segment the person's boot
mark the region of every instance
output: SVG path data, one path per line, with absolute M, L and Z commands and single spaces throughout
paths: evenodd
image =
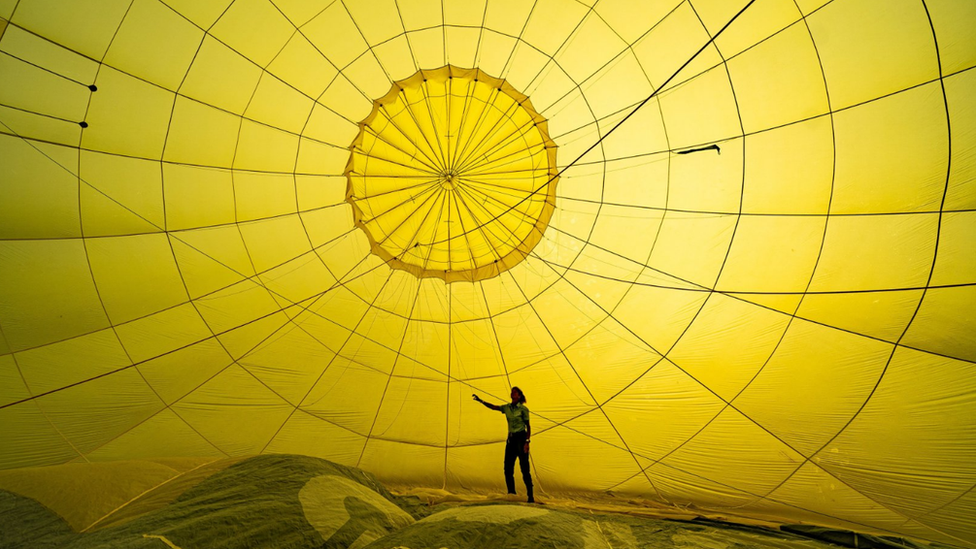
M 533 492 L 533 488 L 531 487 L 527 487 L 527 496 L 528 494 L 527 502 L 530 503 L 535 503 Z

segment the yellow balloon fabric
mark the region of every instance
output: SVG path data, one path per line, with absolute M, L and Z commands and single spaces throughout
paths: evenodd
M 0 0 L 0 469 L 131 459 L 296 453 L 367 469 L 386 482 L 458 490 L 501 490 L 505 419 L 471 401 L 472 392 L 500 405 L 518 385 L 529 399 L 536 495 L 610 493 L 740 517 L 819 524 L 976 548 L 976 13 L 976 3 L 962 0 Z

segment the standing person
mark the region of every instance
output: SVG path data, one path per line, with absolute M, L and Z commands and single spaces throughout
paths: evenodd
M 514 465 L 516 458 L 518 458 L 529 502 L 534 504 L 533 489 L 529 460 L 530 428 L 528 408 L 525 406 L 526 398 L 523 392 L 517 387 L 513 387 L 511 391 L 511 403 L 498 406 L 485 402 L 477 395 L 472 395 L 474 400 L 493 410 L 500 411 L 505 414 L 508 425 L 508 436 L 505 449 L 504 464 L 504 472 L 508 493 L 515 494 Z

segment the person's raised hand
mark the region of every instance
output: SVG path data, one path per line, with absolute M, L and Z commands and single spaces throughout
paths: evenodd
M 474 394 L 472 394 L 473 401 L 474 400 L 478 402 L 482 402 L 478 395 Z

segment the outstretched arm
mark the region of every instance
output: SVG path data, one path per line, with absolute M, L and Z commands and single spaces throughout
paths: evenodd
M 494 405 L 486 402 L 481 399 L 478 395 L 474 394 L 472 396 L 474 400 L 482 404 L 488 408 L 497 411 L 501 409 L 500 406 Z

